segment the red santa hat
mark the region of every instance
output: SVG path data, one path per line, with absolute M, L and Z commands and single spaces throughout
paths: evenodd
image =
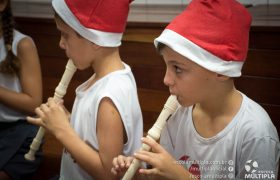
M 53 0 L 52 5 L 57 14 L 72 28 L 83 37 L 96 44 L 101 46 L 108 47 L 115 47 L 120 46 L 121 42 L 122 35 L 125 29 L 128 14 L 129 10 L 129 5 L 132 0 Z
M 211 71 L 231 77 L 237 77 L 241 76 L 241 69 L 246 59 L 248 48 L 249 32 L 251 21 L 251 16 L 244 6 L 233 0 L 193 0 L 182 13 L 175 18 L 166 28 L 159 37 L 155 39 L 155 45 L 157 48 L 159 43 L 163 43 L 175 51 L 201 66 Z

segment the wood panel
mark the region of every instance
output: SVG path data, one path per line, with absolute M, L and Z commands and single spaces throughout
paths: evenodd
M 137 25 L 133 26 L 131 22 L 130 24 L 132 27 L 127 29 L 125 32 L 124 37 L 123 35 L 123 40 L 126 41 L 142 42 L 153 43 L 154 39 L 161 33 L 164 28 L 154 27 L 147 28 L 147 27 L 144 28 L 140 26 L 141 27 L 137 27 Z
M 137 86 L 140 88 L 144 88 L 156 90 L 161 90 L 168 91 L 168 87 L 164 85 L 163 80 L 165 72 L 165 68 L 163 67 L 153 67 L 135 66 L 137 67 L 132 67 L 132 71 L 134 75 L 137 82 Z
M 55 23 L 53 19 L 28 18 L 23 18 L 19 17 L 15 18 L 16 24 L 16 28 L 18 29 L 22 32 L 27 34 L 33 38 L 36 44 L 40 57 L 45 57 L 45 56 L 66 58 L 64 51 L 59 48 L 60 33 L 59 32 L 56 28 L 56 27 Z
M 268 49 L 272 50 L 279 49 L 280 45 L 280 39 L 279 28 L 275 28 L 267 29 L 263 27 L 259 28 L 255 27 L 257 28 L 255 28 L 251 30 L 250 39 L 250 48 L 253 49 Z
M 264 108 L 267 112 L 272 120 L 274 120 L 273 123 L 277 129 L 278 133 L 279 136 L 280 120 L 279 122 L 280 112 L 280 105 L 276 105 L 266 104 L 261 103 L 262 107 L 264 107 Z
M 245 75 L 260 76 L 265 77 L 280 78 L 280 63 L 279 59 L 280 55 L 280 50 L 276 50 L 258 49 L 250 49 L 248 53 L 247 59 L 245 63 L 242 71 L 244 76 Z
M 139 88 L 138 91 L 139 101 L 143 115 L 144 123 L 144 131 L 147 132 L 152 126 L 156 120 L 158 118 L 159 114 L 163 108 L 164 104 L 166 101 L 169 95 L 169 91 L 161 91 L 157 90 L 145 89 Z
M 155 47 L 154 47 L 153 43 L 140 42 L 136 41 L 124 41 L 123 40 L 122 45 L 120 48 L 120 54 L 122 58 L 123 61 L 129 63 L 129 65 L 133 67 L 134 66 L 142 65 L 143 66 L 157 66 L 164 67 L 164 63 L 163 61 L 156 51 Z
M 271 104 L 280 105 L 280 92 L 279 94 L 280 86 L 280 79 L 274 78 L 270 78 L 251 76 L 243 76 L 241 77 L 236 79 L 235 82 L 237 89 L 238 89 L 245 94 L 254 100 L 259 103 L 264 103 Z

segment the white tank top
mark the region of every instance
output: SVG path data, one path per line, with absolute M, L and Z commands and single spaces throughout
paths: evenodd
M 138 99 L 136 83 L 130 68 L 128 65 L 125 64 L 125 69 L 112 72 L 96 82 L 92 86 L 85 90 L 89 80 L 79 86 L 76 90 L 76 96 L 71 115 L 71 124 L 80 138 L 98 152 L 99 146 L 96 132 L 98 108 L 101 100 L 105 97 L 110 98 L 120 113 L 127 136 L 127 141 L 124 145 L 123 154 L 127 156 L 132 154 L 141 147 L 141 143 L 140 139 L 143 135 L 143 124 L 142 115 Z M 60 180 L 92 180 L 93 178 L 77 164 L 68 152 L 64 151 L 63 153 L 61 167 Z
M 25 119 L 26 115 L 19 112 L 5 105 L 0 102 L 0 122 L 12 122 L 16 121 L 20 119 Z M 12 90 L 16 92 L 21 92 L 22 90 L 20 82 L 18 76 L 13 76 L 5 74 L 4 74 L 0 72 L 0 87 L 3 87 Z M 18 44 L 23 38 L 27 37 L 29 37 L 15 30 L 14 31 L 14 39 L 12 45 L 12 51 L 17 57 L 17 50 Z M 0 39 L 0 64 L 5 58 L 7 53 L 5 48 L 3 36 Z

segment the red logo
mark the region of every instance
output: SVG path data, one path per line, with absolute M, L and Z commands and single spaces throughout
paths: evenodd
M 182 165 L 187 169 L 188 169 L 189 172 L 197 178 L 200 179 L 200 168 L 198 162 L 197 164 L 195 160 L 190 160 L 190 157 L 185 155 L 183 156 L 179 159 L 181 163 L 181 165 Z

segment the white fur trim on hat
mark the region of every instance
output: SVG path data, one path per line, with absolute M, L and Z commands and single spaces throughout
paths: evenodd
M 52 5 L 57 14 L 63 19 L 63 21 L 76 31 L 79 34 L 83 37 L 96 44 L 100 46 L 107 47 L 117 47 L 121 45 L 122 33 L 117 33 L 105 32 L 97 30 L 84 27 L 70 10 L 64 0 L 52 0 Z
M 227 76 L 232 77 L 237 77 L 241 76 L 241 72 L 242 66 L 244 62 L 230 61 L 226 61 L 214 55 L 185 38 L 179 34 L 169 29 L 165 29 L 158 38 L 155 39 L 154 43 L 157 49 L 159 43 L 162 43 L 166 45 L 171 48 L 171 49 L 184 56 L 190 60 L 207 69 L 213 72 Z

